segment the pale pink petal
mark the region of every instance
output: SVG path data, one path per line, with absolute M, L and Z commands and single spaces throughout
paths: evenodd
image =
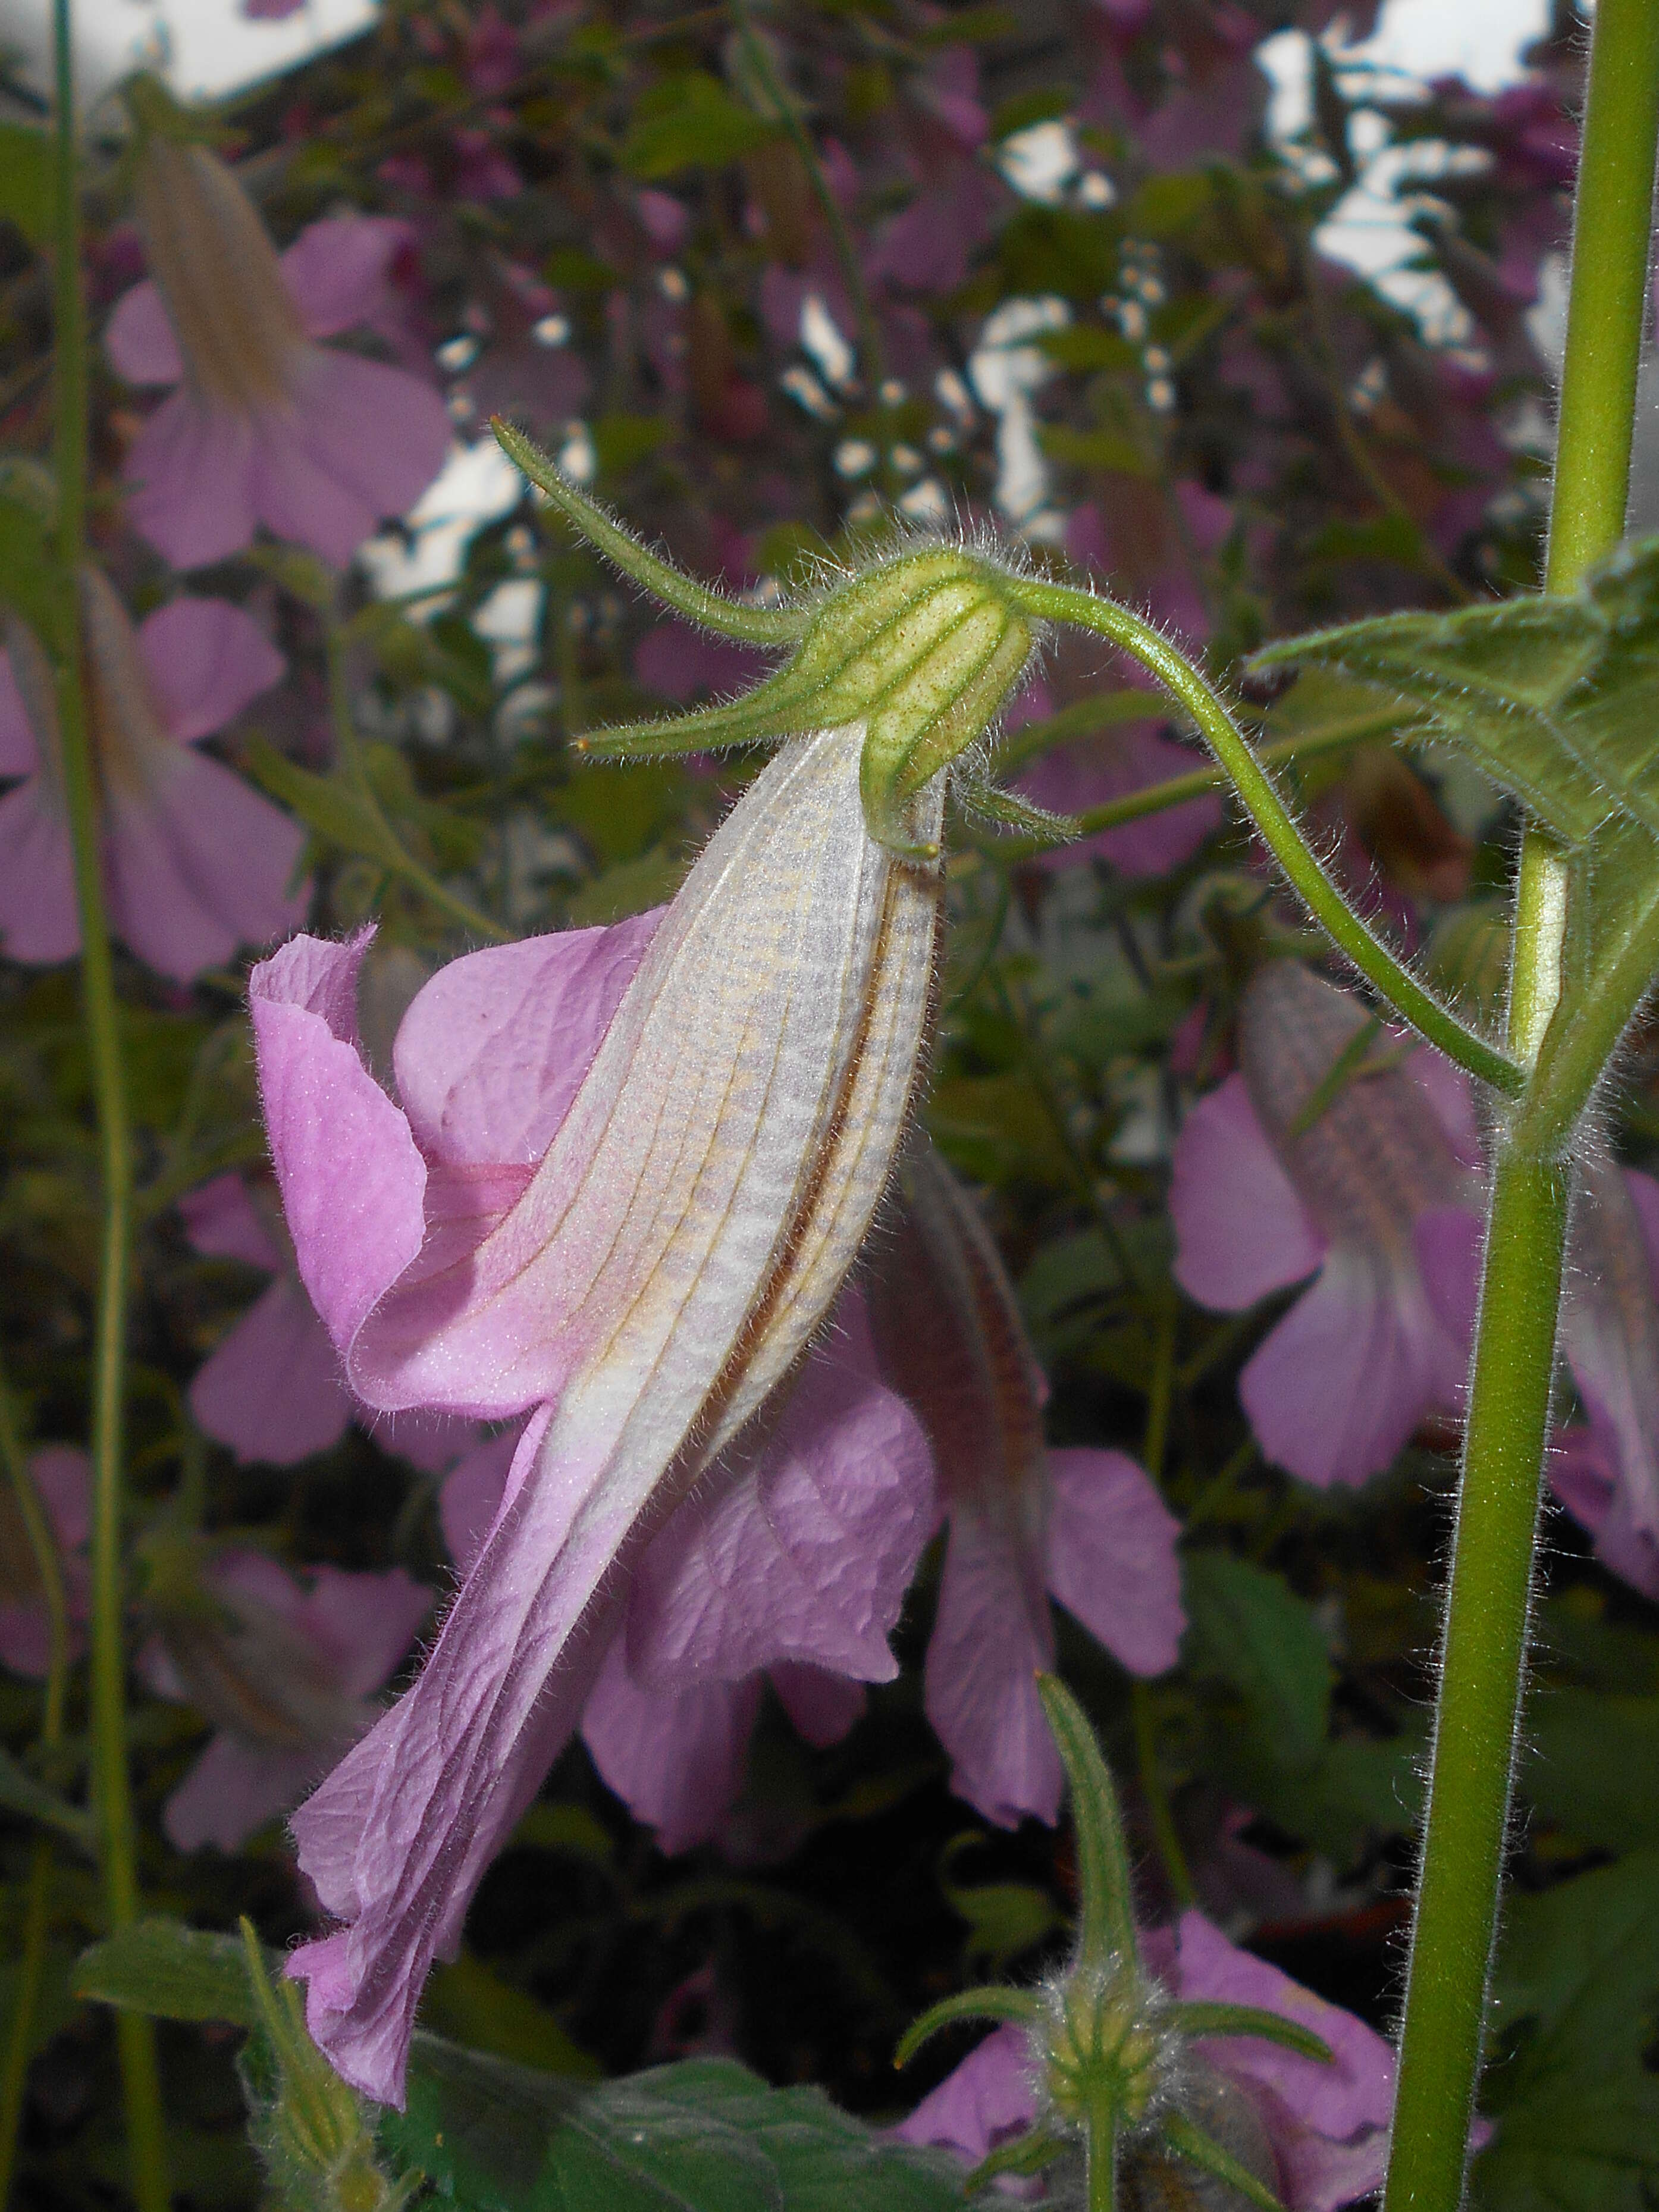
M 618 1637 L 588 1699 L 582 1718 L 581 1735 L 603 1778 L 641 1822 L 656 1830 L 658 1846 L 669 1856 L 717 1838 L 742 1787 L 749 1742 L 759 1703 L 759 1681 L 708 1683 L 678 1692 L 645 1692 L 632 1679 Z
M 327 1658 L 343 1694 L 366 1698 L 381 1689 L 409 1655 L 417 1632 L 433 1608 L 433 1591 L 399 1568 L 377 1572 L 350 1572 L 324 1565 L 313 1570 L 302 1601 L 300 1624 Z
M 196 1420 L 205 1434 L 230 1447 L 240 1462 L 292 1466 L 338 1442 L 350 1422 L 352 1410 L 340 1378 L 340 1360 L 302 1287 L 284 1272 L 274 1281 L 215 1348 L 191 1381 L 188 1401 Z
M 84 1546 L 90 1538 L 92 1490 L 90 1460 L 85 1451 L 72 1446 L 46 1446 L 32 1455 L 28 1468 L 62 1552 L 67 1554 Z
M 146 278 L 125 292 L 112 310 L 105 325 L 103 345 L 113 368 L 126 382 L 138 386 L 168 386 L 179 383 L 185 374 L 182 356 L 158 286 Z
M 0 797 L 0 933 L 7 957 L 29 964 L 50 964 L 72 957 L 80 949 L 80 933 L 75 896 L 72 857 L 66 820 L 48 799 L 40 778 L 32 777 Z
M 785 1661 L 769 1668 L 768 1676 L 795 1730 L 814 1748 L 823 1748 L 842 1741 L 864 1716 L 868 1694 L 861 1683 L 804 1662 Z
M 1467 1206 L 1449 1206 L 1430 1208 L 1419 1214 L 1413 1225 L 1413 1249 L 1429 1304 L 1444 1331 L 1466 1351 L 1472 1340 L 1480 1295 L 1483 1236 L 1481 1218 Z
M 975 2050 L 893 2132 L 902 2140 L 918 2145 L 946 2147 L 977 2163 L 1001 2142 L 1033 2124 L 1037 2113 L 1036 2072 L 1025 2029 L 1010 2022 L 995 2028 Z
M 127 520 L 177 568 L 184 571 L 226 558 L 252 543 L 256 526 L 255 482 L 258 453 L 256 426 L 249 420 L 202 401 L 183 387 L 171 394 L 150 416 L 127 452 L 123 471 L 129 486 Z
M 1634 1209 L 1648 1252 L 1650 1265 L 1656 1284 L 1659 1285 L 1659 1180 L 1639 1170 L 1626 1169 L 1621 1170 L 1626 1190 Z
M 1563 1506 L 1593 1536 L 1596 1557 L 1612 1571 L 1650 1599 L 1659 1601 L 1659 1540 L 1635 1524 L 1627 1491 L 1621 1480 L 1618 1443 L 1612 1432 L 1594 1419 L 1589 1425 L 1576 1425 L 1562 1431 L 1554 1439 L 1546 1463 L 1551 1488 Z
M 1204 767 L 1203 756 L 1168 738 L 1150 721 L 1057 749 L 1032 763 L 1019 778 L 1019 787 L 1038 804 L 1063 813 L 1079 813 Z M 1041 856 L 1041 865 L 1051 872 L 1063 872 L 1100 856 L 1127 875 L 1158 875 L 1182 865 L 1219 826 L 1223 814 L 1218 794 L 1203 794 L 1144 817 L 1066 843 Z
M 1288 2212 L 1340 2212 L 1342 2209 L 1372 2198 L 1384 2179 L 1388 2159 L 1388 2136 L 1382 2127 L 1363 2130 L 1352 2142 L 1340 2142 L 1281 2118 L 1274 2108 L 1277 2102 L 1264 2094 L 1256 2100 L 1265 2114 L 1279 2168 Z
M 481 1433 L 477 1424 L 458 1416 L 417 1407 L 392 1413 L 359 1413 L 380 1450 L 404 1460 L 425 1474 L 445 1475 L 462 1456 L 478 1443 Z M 510 1448 L 502 1464 L 503 1474 L 516 1435 L 505 1440 Z
M 1028 1814 L 1052 1824 L 1058 1814 L 1064 1772 L 1035 1685 L 1036 1674 L 1053 1668 L 1054 1633 L 1042 1580 L 1042 1534 L 1039 1527 L 1023 1534 L 960 1507 L 953 1513 L 925 1670 L 925 1705 L 928 1719 L 953 1761 L 949 1787 L 990 1820 L 1010 1828 Z
M 1245 2005 L 1274 2012 L 1317 2033 L 1333 2052 L 1333 2063 L 1322 2063 L 1261 2039 L 1237 2037 L 1200 2043 L 1197 2047 L 1218 2071 L 1269 2088 L 1300 2124 L 1338 2142 L 1350 2141 L 1367 2129 L 1385 2130 L 1392 2114 L 1395 2063 L 1388 2043 L 1355 2015 L 1317 1996 L 1267 1962 L 1236 1948 L 1200 1913 L 1188 1911 L 1179 1921 L 1177 1992 L 1182 1998 Z
M 282 256 L 283 274 L 310 337 L 326 338 L 372 321 L 384 303 L 387 275 L 396 258 L 413 240 L 408 225 L 394 218 L 348 215 L 324 219 L 308 225 Z
M 1484 1153 L 1474 1083 L 1465 1073 L 1434 1048 L 1424 1045 L 1411 1054 L 1406 1063 L 1407 1072 L 1426 1096 L 1459 1163 L 1468 1169 L 1479 1170 L 1483 1164 Z
M 462 1458 L 446 1479 L 440 1494 L 440 1518 L 446 1547 L 459 1576 L 468 1574 L 498 1510 L 519 1439 L 516 1431 L 508 1431 L 488 1439 Z
M 34 775 L 40 766 L 40 750 L 33 726 L 13 672 L 9 654 L 0 653 L 0 778 Z
M 368 940 L 367 933 L 342 945 L 301 937 L 253 970 L 250 997 L 266 1128 L 301 1275 L 337 1347 L 344 1351 L 370 1309 L 421 1249 L 426 1170 L 402 1114 L 375 1083 L 357 1052 L 355 1016 L 355 979 Z
M 237 1850 L 261 1827 L 290 1810 L 333 1753 L 328 1746 L 281 1749 L 246 1743 L 222 1730 L 215 1735 L 181 1784 L 170 1795 L 163 1808 L 161 1826 L 175 1849 L 187 1853 L 211 1844 L 227 1854 Z
M 241 1176 L 233 1171 L 222 1174 L 184 1195 L 177 1203 L 191 1249 L 204 1256 L 233 1258 L 270 1273 L 283 1266 L 283 1255 L 255 1207 Z
M 633 1678 L 655 1690 L 707 1680 L 734 1681 L 784 1658 L 807 1660 L 864 1680 L 890 1680 L 897 1671 L 886 1642 L 934 1520 L 931 1459 L 919 1425 L 903 1400 L 880 1384 L 842 1336 L 816 1350 L 774 1432 L 761 1444 L 726 1454 L 725 1480 L 680 1508 L 641 1560 L 629 1613 L 628 1656 Z
M 539 936 L 474 953 L 447 963 L 417 993 L 399 1028 L 393 1052 L 398 1090 L 416 1142 L 429 1158 L 454 1165 L 533 1164 L 544 1155 L 568 1111 L 661 915 L 659 909 L 613 926 Z
M 1303 1279 L 1318 1267 L 1326 1249 L 1259 1121 L 1242 1075 L 1234 1074 L 1192 1108 L 1174 1146 L 1170 1203 L 1176 1239 L 1175 1279 L 1198 1303 L 1216 1310 L 1243 1310 L 1272 1291 Z
M 287 667 L 284 659 L 247 612 L 227 602 L 206 598 L 179 597 L 149 616 L 138 629 L 138 641 L 166 726 L 175 738 L 185 743 L 213 734 L 234 720 L 251 701 L 280 680 Z
M 289 892 L 289 884 L 303 846 L 304 833 L 292 818 L 216 760 L 180 746 L 153 763 L 143 793 L 112 784 L 107 800 L 106 862 L 112 922 L 125 942 L 151 966 L 183 981 L 228 957 L 240 943 L 263 944 L 292 928 L 303 916 L 309 892 Z
M 1051 1498 L 1048 1534 L 1048 1583 L 1050 1590 L 1130 1671 L 1147 1676 L 1174 1666 L 1185 1623 L 1177 1549 L 1181 1527 L 1142 1468 L 1121 1451 L 1072 1449 L 1050 1451 Z
M 304 356 L 293 409 L 259 416 L 252 491 L 255 514 L 276 535 L 308 546 L 337 568 L 343 568 L 386 518 L 404 514 L 436 477 L 449 453 L 452 427 L 441 395 L 405 371 L 335 349 L 314 346 Z
M 1453 1410 L 1462 1385 L 1463 1354 L 1434 1316 L 1414 1268 L 1401 1269 L 1372 1247 L 1334 1246 L 1318 1279 L 1275 1327 L 1242 1371 L 1239 1395 L 1266 1456 L 1316 1486 L 1360 1484 L 1389 1464 L 1430 1410 Z

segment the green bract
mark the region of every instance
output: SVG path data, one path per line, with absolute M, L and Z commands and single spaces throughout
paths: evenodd
M 795 644 L 791 659 L 740 700 L 660 721 L 624 726 L 584 738 L 581 749 L 595 755 L 664 756 L 782 740 L 818 730 L 861 725 L 865 731 L 860 788 L 872 838 L 908 858 L 934 859 L 937 847 L 913 837 L 908 803 L 939 772 L 959 760 L 989 731 L 1029 664 L 1039 626 L 1017 605 L 1017 579 L 985 556 L 953 544 L 901 547 L 832 586 L 815 605 L 801 609 L 751 609 L 695 585 L 636 544 L 518 433 L 495 424 L 502 447 L 582 533 L 629 576 L 693 621 L 754 643 Z M 1021 803 L 989 793 L 987 811 L 1005 820 Z

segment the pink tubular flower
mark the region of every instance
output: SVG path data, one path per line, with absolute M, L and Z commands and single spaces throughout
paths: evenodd
M 149 418 L 126 456 L 130 520 L 179 568 L 222 559 L 249 544 L 259 524 L 343 567 L 384 518 L 404 513 L 441 471 L 450 444 L 448 417 L 440 394 L 408 372 L 314 343 L 370 322 L 383 302 L 388 266 L 407 235 L 401 225 L 380 218 L 335 217 L 311 225 L 279 259 L 240 184 L 210 150 L 151 139 L 140 167 L 137 204 L 153 277 L 125 295 L 106 325 L 106 346 L 113 366 L 131 384 L 179 386 Z
M 1558 1434 L 1546 1464 L 1557 1498 L 1594 1537 L 1595 1553 L 1611 1571 L 1652 1599 L 1659 1600 L 1659 1182 L 1603 1158 L 1585 1166 L 1572 1214 L 1561 1322 L 1561 1349 L 1572 1373 L 1587 1418 Z M 1471 1340 L 1479 1297 L 1480 1224 L 1470 1215 L 1453 1212 L 1431 1218 L 1420 1237 L 1437 1310 L 1462 1343 Z
M 1063 1786 L 1063 1771 L 1034 1681 L 1054 1665 L 1051 1593 L 1134 1674 L 1156 1674 L 1174 1664 L 1184 1622 L 1176 1543 L 1180 1530 L 1145 1473 L 1122 1452 L 1085 1449 L 1045 1451 L 1040 1412 L 1046 1392 L 998 1253 L 971 1200 L 931 1146 L 919 1146 L 907 1161 L 896 1229 L 872 1271 L 869 1293 L 879 1355 L 887 1375 L 917 1408 L 932 1445 L 951 1530 L 926 1668 L 927 1714 L 953 1761 L 951 1786 L 990 1820 L 1012 1826 L 1026 1814 L 1053 1823 Z
M 532 1410 L 495 1516 L 416 1683 L 295 1817 L 301 1863 L 342 1928 L 295 1954 L 313 2033 L 344 2076 L 377 2098 L 399 2099 L 414 2008 L 429 1963 L 457 1945 L 466 1905 L 489 1858 L 579 1719 L 611 1638 L 627 1577 L 620 1573 L 789 1374 L 837 1295 L 882 1193 L 915 1087 L 934 958 L 939 873 L 873 842 L 860 805 L 861 725 L 791 741 L 749 789 L 662 915 L 483 951 L 450 964 L 416 996 L 393 1048 L 401 1108 L 379 1089 L 357 1054 L 352 996 L 363 947 L 299 939 L 254 972 L 252 1003 L 268 1132 L 301 1273 L 365 1403 L 390 1410 L 423 1405 L 490 1419 Z M 916 836 L 936 836 L 943 793 L 937 777 L 915 803 Z
M 1382 2180 L 1394 2091 L 1394 2059 L 1387 2044 L 1365 2024 L 1231 1943 L 1200 1913 L 1188 1911 L 1174 1927 L 1145 1938 L 1146 1962 L 1173 1996 L 1271 2010 L 1317 2033 L 1334 2054 L 1328 2066 L 1264 2040 L 1242 2037 L 1195 2041 L 1189 2087 L 1196 2118 L 1272 2190 L 1289 2212 L 1334 2212 L 1368 2196 Z M 904 2141 L 954 2148 L 975 2162 L 1036 2118 L 1036 2067 L 1023 2027 L 998 2027 L 896 2130 Z M 1167 2154 L 1131 2151 L 1125 2171 L 1133 2173 L 1136 2157 L 1151 2159 L 1146 2201 L 1175 2201 Z
M 1316 1279 L 1245 1364 L 1239 1391 L 1254 1431 L 1268 1457 L 1309 1483 L 1358 1485 L 1390 1462 L 1427 1413 L 1455 1409 L 1464 1382 L 1465 1353 L 1425 1279 L 1419 1229 L 1442 1212 L 1474 1204 L 1478 1146 L 1467 1083 L 1428 1048 L 1407 1048 L 1379 1030 L 1376 1052 L 1366 1057 L 1360 1041 L 1370 1018 L 1359 1001 L 1286 959 L 1264 968 L 1247 991 L 1238 1024 L 1241 1070 L 1193 1108 L 1175 1147 L 1170 1202 L 1177 1242 L 1175 1279 L 1199 1304 L 1220 1311 L 1244 1311 L 1273 1291 Z M 1338 1065 L 1346 1052 L 1361 1055 L 1355 1066 Z
M 163 1827 L 176 1848 L 188 1852 L 210 1843 L 232 1852 L 267 1821 L 289 1810 L 329 1765 L 369 1727 L 378 1709 L 372 1700 L 402 1662 L 432 1603 L 432 1592 L 401 1571 L 356 1574 L 319 1566 L 302 1585 L 265 1554 L 238 1549 L 222 1553 L 180 1587 L 170 1586 L 155 1608 L 158 1634 L 143 1656 L 143 1672 L 156 1693 L 191 1705 L 216 1724 L 217 1733 L 163 1808 Z
M 582 1715 L 581 1734 L 603 1777 L 671 1854 L 718 1837 L 739 1790 L 764 1676 L 803 1737 L 817 1747 L 841 1739 L 862 1713 L 865 1681 L 892 1679 L 897 1669 L 886 1644 L 935 1515 L 927 1444 L 909 1410 L 877 1376 L 860 1300 L 851 1291 L 842 1298 L 832 1334 L 811 1353 L 798 1385 L 763 1425 L 726 1453 L 653 1540 L 635 1572 L 622 1622 Z M 464 1572 L 493 1516 L 507 1474 L 501 1443 L 484 1446 L 454 1471 L 441 1494 L 445 1534 Z
M 240 1461 L 290 1466 L 337 1443 L 351 1420 L 352 1405 L 340 1382 L 338 1359 L 286 1252 L 276 1224 L 263 1219 L 240 1176 L 226 1173 L 179 1200 L 179 1208 L 192 1249 L 206 1256 L 236 1259 L 272 1274 L 270 1285 L 219 1342 L 191 1381 L 188 1397 L 194 1418 L 204 1433 L 230 1446 Z
M 97 781 L 106 896 L 112 927 L 151 968 L 183 982 L 228 958 L 241 942 L 262 943 L 293 927 L 304 913 L 307 895 L 289 889 L 304 836 L 289 817 L 195 744 L 223 727 L 283 675 L 285 662 L 248 615 L 222 600 L 179 598 L 149 616 L 135 633 L 117 596 L 100 571 L 86 569 L 82 584 L 89 733 Z M 73 957 L 80 942 L 55 710 L 46 658 L 32 634 L 14 623 L 0 672 L 0 774 L 24 779 L 0 800 L 0 927 L 9 957 L 43 965 Z
M 90 1532 L 90 1464 L 86 1454 L 75 1447 L 52 1446 L 34 1453 L 28 1468 L 58 1550 L 69 1626 L 69 1657 L 76 1657 L 83 1647 L 88 1596 L 88 1571 L 85 1552 Z M 17 1674 L 44 1679 L 50 1665 L 50 1625 L 40 1572 L 23 1519 L 8 1486 L 0 1490 L 0 1663 Z

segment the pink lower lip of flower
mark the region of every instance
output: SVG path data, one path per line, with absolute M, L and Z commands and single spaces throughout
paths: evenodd
M 938 912 L 938 872 L 896 860 L 867 836 L 858 786 L 862 729 L 824 731 L 786 746 L 728 818 L 658 927 L 574 1098 L 516 1202 L 481 1237 L 434 1239 L 427 1261 L 408 1201 L 430 1186 L 409 1124 L 386 1099 L 352 1095 L 403 1239 L 403 1281 L 369 1281 L 349 1250 L 313 1264 L 345 1139 L 319 1122 L 317 1087 L 285 1063 L 333 1005 L 328 948 L 296 946 L 254 977 L 255 1020 L 272 1147 L 303 1276 L 347 1346 L 349 1381 L 368 1403 L 499 1415 L 540 1406 L 519 1447 L 502 1504 L 417 1683 L 295 1817 L 302 1863 L 342 1929 L 296 1954 L 313 2033 L 345 2076 L 374 2097 L 399 2100 L 415 2005 L 429 1963 L 457 1942 L 467 1900 L 490 1856 L 577 1720 L 606 1644 L 624 1565 L 787 1375 L 832 1303 L 870 1225 L 913 1097 L 932 982 Z M 917 803 L 919 836 L 937 836 L 942 798 L 938 781 Z

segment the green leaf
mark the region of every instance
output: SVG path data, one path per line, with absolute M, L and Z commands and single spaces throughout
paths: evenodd
M 1659 1849 L 1659 1698 L 1600 1695 L 1586 1691 L 1565 1689 L 1540 1692 L 1528 1705 L 1527 1717 L 1528 1753 L 1521 1784 L 1534 1807 L 1580 1843 L 1622 1850 L 1636 1846 Z
M 1497 2120 L 1497 2138 L 1475 2162 L 1473 2201 L 1486 2212 L 1649 2212 L 1659 2185 L 1659 2077 L 1643 2064 L 1659 2005 L 1659 1853 L 1644 1852 L 1509 1905 L 1493 1993 L 1498 2046 L 1483 2085 L 1483 2107 Z
M 940 1888 L 950 1906 L 967 1923 L 969 1931 L 963 1954 L 970 1966 L 982 1966 L 994 1975 L 1004 1972 L 1011 1962 L 1039 1945 L 1062 1923 L 1050 1893 L 1034 1885 L 1007 1881 L 969 1885 L 953 1881 L 954 1869 L 961 1856 L 985 1840 L 979 1831 L 969 1831 L 952 1838 L 940 1856 Z
M 158 1917 L 142 1920 L 83 1951 L 76 1965 L 71 1987 L 76 1996 L 161 2018 L 193 2021 L 220 2021 L 249 2027 L 257 2024 L 258 2011 L 240 1938 L 191 1929 L 177 1921 Z
M 1614 811 L 1659 836 L 1659 724 L 1651 709 L 1659 673 L 1659 538 L 1626 547 L 1571 598 L 1523 597 L 1449 613 L 1387 617 L 1274 644 L 1255 657 L 1257 668 L 1296 663 L 1334 668 L 1413 703 L 1431 718 L 1438 733 L 1468 750 L 1498 784 L 1522 799 L 1569 845 L 1585 842 Z
M 0 124 L 0 216 L 13 223 L 30 246 L 42 246 L 49 240 L 54 227 L 52 143 L 47 131 L 16 124 Z
M 723 2060 L 675 2065 L 584 2090 L 568 2082 L 416 2035 L 406 2114 L 386 2113 L 380 2126 L 380 2148 L 406 2168 L 421 2168 L 442 2199 L 466 2212 L 929 2212 L 965 2202 L 954 2167 L 944 2160 L 884 2142 L 813 2090 L 774 2090 L 743 2067 Z
M 1184 1564 L 1185 1598 L 1189 1618 L 1188 1659 L 1197 1672 L 1219 1674 L 1239 1692 L 1255 1724 L 1279 1747 L 1285 1765 L 1311 1765 L 1324 1747 L 1333 1675 L 1325 1634 L 1311 1607 L 1292 1592 L 1282 1577 L 1217 1551 L 1188 1554 Z
M 690 167 L 722 167 L 752 151 L 773 134 L 775 127 L 733 99 L 717 78 L 707 72 L 693 70 L 671 76 L 643 94 L 636 104 L 634 124 L 622 149 L 622 162 L 635 176 L 647 179 L 662 179 Z
M 576 2044 L 559 2021 L 526 1991 L 507 1982 L 468 1951 L 453 1962 L 438 1966 L 430 1976 L 422 1999 L 422 2016 L 432 2028 L 457 2042 L 552 2073 L 587 2080 L 597 2079 L 601 2070 L 597 2062 Z
M 398 872 L 404 869 L 408 859 L 372 805 L 343 780 L 304 770 L 285 758 L 269 742 L 256 735 L 247 744 L 248 764 L 256 780 L 265 790 L 288 805 L 307 825 L 338 848 L 368 858 Z
M 90 1814 L 70 1804 L 40 1783 L 5 1750 L 0 1747 L 0 1807 L 52 1828 L 70 1838 L 83 1852 L 91 1853 L 94 1848 L 94 1833 Z

